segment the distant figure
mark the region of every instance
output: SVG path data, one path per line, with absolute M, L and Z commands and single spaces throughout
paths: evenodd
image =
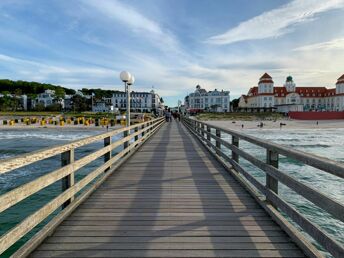
M 107 132 L 109 128 L 108 124 L 106 127 L 107 130 Z
M 180 113 L 178 112 L 176 112 L 176 117 L 177 121 L 180 121 Z
M 172 118 L 172 115 L 170 109 L 167 109 L 165 112 L 165 116 L 166 122 L 171 122 Z
M 319 124 L 317 120 L 316 125 L 318 125 Z
M 280 130 L 282 127 L 283 126 L 287 125 L 284 123 L 280 123 Z
M 244 128 L 244 124 L 241 125 L 242 129 Z

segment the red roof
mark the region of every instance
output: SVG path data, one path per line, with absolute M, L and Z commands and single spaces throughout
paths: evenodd
M 303 97 L 320 97 L 331 96 L 336 94 L 336 88 L 328 89 L 325 87 L 296 87 L 294 91 Z M 258 86 L 253 86 L 255 87 L 251 87 L 248 93 L 248 97 L 252 96 L 263 95 L 274 95 L 277 97 L 284 97 L 288 94 L 287 90 L 284 86 L 274 87 L 274 92 L 273 94 L 269 93 L 258 94 Z
M 336 84 L 343 83 L 344 83 L 344 74 L 340 77 L 339 77 Z
M 260 81 L 262 79 L 272 79 L 272 78 L 269 74 L 265 73 L 260 77 Z

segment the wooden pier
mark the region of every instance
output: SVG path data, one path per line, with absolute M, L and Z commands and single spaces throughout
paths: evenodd
M 203 257 L 317 257 L 324 256 L 275 208 L 280 207 L 286 214 L 284 204 L 276 199 L 278 192 L 278 181 L 288 184 L 288 180 L 279 176 L 267 176 L 267 186 L 256 188 L 265 194 L 264 199 L 251 188 L 256 182 L 247 175 L 248 181 L 243 180 L 245 172 L 239 165 L 239 156 L 246 155 L 235 150 L 239 145 L 239 135 L 234 135 L 231 145 L 222 140 L 220 128 L 213 128 L 209 125 L 185 118 L 182 122 L 166 123 L 161 119 L 131 127 L 132 131 L 129 135 L 123 128 L 119 133 L 124 133 L 124 138 L 117 144 L 111 141 L 112 132 L 97 138 L 104 139 L 105 150 L 101 149 L 93 158 L 105 155 L 105 165 L 87 181 L 74 183 L 73 173 L 87 162 L 74 161 L 71 150 L 91 141 L 74 143 L 74 147 L 62 146 L 52 154 L 63 153 L 63 163 L 68 172 L 54 179 L 63 181 L 65 190 L 54 207 L 63 204 L 64 209 L 39 232 L 13 255 L 13 257 Z M 0 238 L 0 247 L 2 252 L 35 225 L 27 220 Z M 336 258 L 343 254 L 343 247 L 325 233 L 314 232 L 322 239 L 315 239 L 325 246 Z M 278 156 L 274 155 L 278 150 L 272 149 L 268 154 L 267 166 L 272 170 L 278 168 Z M 10 192 L 0 197 L 0 202 L 11 200 L 10 206 L 24 198 L 23 195 L 16 199 L 18 192 Z M 75 197 L 76 192 L 99 175 L 103 175 L 89 189 L 79 196 Z M 339 213 L 343 205 L 337 202 L 328 204 L 330 212 L 339 208 L 334 216 L 342 219 Z M 3 173 L 16 167 L 14 160 L 4 160 L 3 165 Z M 232 158 L 226 157 L 221 150 L 226 145 L 234 146 Z M 109 150 L 120 144 L 126 144 L 124 149 L 114 157 Z M 302 224 L 307 232 L 315 230 L 291 213 L 291 218 Z M 70 195 L 62 195 L 74 188 Z M 332 166 L 343 166 L 332 161 Z M 313 165 L 311 156 L 307 164 Z M 130 137 L 135 141 L 128 144 Z M 68 169 L 72 163 L 78 164 Z M 33 155 L 43 155 L 39 152 Z M 42 189 L 42 185 L 35 190 Z

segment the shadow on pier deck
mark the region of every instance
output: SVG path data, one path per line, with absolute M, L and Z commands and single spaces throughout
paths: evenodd
M 29 257 L 189 257 L 300 257 L 304 256 L 291 240 L 258 204 L 249 193 L 232 178 L 224 168 L 187 130 L 181 123 L 174 122 L 165 125 L 136 152 L 133 156 L 112 175 L 69 217 L 57 228 L 53 235 L 49 237 Z

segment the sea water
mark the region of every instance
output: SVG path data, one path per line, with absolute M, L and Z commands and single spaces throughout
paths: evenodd
M 105 130 L 69 129 L 64 128 L 62 129 L 38 129 L 0 130 L 0 159 L 10 158 L 45 148 L 63 144 L 76 140 L 105 132 Z M 26 218 L 28 216 L 42 207 L 62 192 L 61 182 L 58 181 L 1 213 L 0 214 L 0 235 L 2 235 Z M 19 186 L 32 181 L 37 178 L 55 170 L 61 167 L 61 159 L 59 155 L 43 160 L 1 175 L 0 176 L 0 194 L 7 192 Z M 8 257 L 24 243 L 29 239 L 57 213 L 61 210 L 57 209 L 51 216 L 41 223 L 2 255 L 0 257 Z M 76 149 L 75 152 L 75 159 L 79 159 L 102 147 L 104 142 L 99 141 Z M 75 174 L 75 180 L 78 181 L 103 163 L 103 156 L 79 170 Z M 122 136 L 118 135 L 113 138 L 113 141 Z
M 344 162 L 344 129 L 300 129 L 294 130 L 282 128 L 284 129 L 246 129 L 244 133 L 270 141 L 340 162 Z M 31 129 L 27 130 L 0 130 L 0 159 L 12 157 L 48 147 L 65 143 L 100 133 L 105 131 L 69 129 Z M 291 159 L 281 156 L 279 162 L 279 168 L 289 175 L 339 201 L 344 204 L 344 180 Z M 339 242 L 344 243 L 344 223 L 338 221 L 288 188 L 279 184 L 279 195 L 312 221 L 321 227 Z M 55 197 L 61 192 L 61 183 L 57 182 L 0 214 L 0 235 L 4 234 L 14 226 Z M 6 174 L 0 175 L 0 194 L 11 190 L 18 186 L 37 178 L 60 167 L 60 157 L 56 156 L 33 164 Z M 240 147 L 261 160 L 265 160 L 266 156 L 265 149 L 256 146 L 240 140 Z M 240 164 L 244 167 L 261 182 L 265 184 L 265 174 L 248 162 L 240 158 Z M 76 149 L 76 159 L 89 154 L 93 151 L 102 147 L 102 141 Z M 98 159 L 76 173 L 76 179 L 79 180 L 88 173 L 96 168 L 104 160 Z M 5 255 L 7 256 L 19 247 L 45 224 L 51 218 L 48 218 L 9 250 Z M 223 135 L 224 138 L 230 139 L 228 135 Z
M 286 146 L 322 157 L 325 157 L 343 163 L 344 161 L 344 128 L 328 129 L 248 129 L 241 132 L 262 139 Z M 338 201 L 343 204 L 344 202 L 344 179 L 335 176 L 292 159 L 280 155 L 279 162 L 279 169 L 288 175 Z M 329 214 L 316 206 L 289 188 L 280 183 L 279 186 L 279 195 L 285 200 L 311 221 L 318 225 L 337 241 L 344 244 L 344 223 L 335 219 Z M 240 148 L 244 150 L 262 161 L 266 161 L 266 149 L 257 146 L 248 142 L 240 140 Z M 259 181 L 265 185 L 265 173 L 241 157 L 239 163 Z M 228 134 L 221 137 L 231 140 Z M 321 251 L 321 247 L 314 243 Z M 326 256 L 330 257 L 329 253 L 325 253 Z

